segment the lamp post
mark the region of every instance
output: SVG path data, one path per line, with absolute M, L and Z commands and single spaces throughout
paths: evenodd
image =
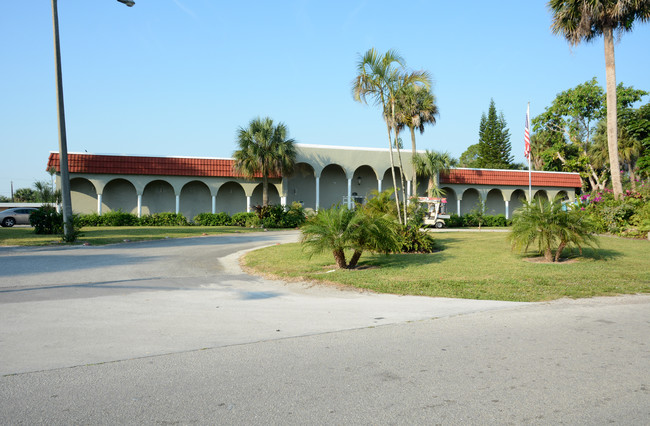
M 53 26 L 54 36 L 55 66 L 58 116 L 59 146 L 59 154 L 61 181 L 62 211 L 64 224 L 64 240 L 69 241 L 73 238 L 72 211 L 69 178 L 67 143 L 65 121 L 63 90 L 59 33 L 57 0 L 52 0 Z M 131 7 L 136 3 L 130 0 L 119 0 L 117 1 Z

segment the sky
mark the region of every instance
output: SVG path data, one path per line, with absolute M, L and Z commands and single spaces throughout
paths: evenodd
M 523 132 L 527 101 L 533 117 L 543 112 L 559 93 L 595 77 L 605 86 L 603 39 L 573 47 L 550 31 L 551 17 L 545 1 L 521 0 L 449 2 L 440 0 L 412 1 L 402 4 L 391 1 L 317 1 L 307 0 L 227 2 L 206 0 L 137 0 L 132 9 L 114 0 L 58 0 L 68 151 L 109 154 L 230 158 L 236 149 L 236 131 L 258 116 L 285 123 L 297 143 L 359 147 L 388 147 L 386 129 L 378 106 L 360 104 L 352 99 L 351 86 L 360 56 L 372 47 L 382 52 L 396 48 L 412 70 L 429 70 L 440 113 L 436 124 L 417 137 L 418 149 L 447 151 L 457 158 L 477 140 L 480 117 L 487 112 L 491 98 L 508 123 L 515 161 L 523 163 Z M 49 152 L 58 150 L 58 136 L 51 1 L 4 2 L 0 18 L 0 195 L 10 196 L 11 182 L 16 190 L 50 178 L 45 169 Z M 616 81 L 650 91 L 650 23 L 640 23 L 616 44 Z M 403 134 L 406 146 L 410 146 L 410 136 Z

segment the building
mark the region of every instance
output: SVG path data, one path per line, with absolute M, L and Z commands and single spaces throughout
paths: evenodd
M 189 220 L 202 212 L 226 212 L 230 214 L 250 210 L 254 206 L 261 204 L 262 192 L 261 176 L 247 178 L 233 171 L 233 159 L 182 157 L 162 157 L 69 153 L 70 184 L 73 212 L 86 214 L 120 210 L 138 215 L 166 212 L 183 213 Z M 296 170 L 289 176 L 273 176 L 269 182 L 269 203 L 274 204 L 290 204 L 298 201 L 306 208 L 317 210 L 339 203 L 351 205 L 355 201 L 362 202 L 375 190 L 381 191 L 393 187 L 388 149 L 359 148 L 297 144 Z M 528 196 L 529 171 L 455 168 L 440 177 L 440 186 L 446 193 L 448 212 L 464 215 L 476 208 L 480 200 L 485 202 L 486 214 L 503 214 L 509 218 Z M 532 196 L 553 199 L 558 196 L 575 201 L 576 190 L 582 186 L 578 173 L 542 172 L 531 172 Z M 410 152 L 401 151 L 408 195 L 411 195 L 411 178 L 413 171 Z M 59 171 L 59 154 L 54 152 L 50 154 L 47 167 L 54 167 Z M 418 181 L 418 195 L 425 195 L 427 183 Z M 399 169 L 395 160 L 399 186 Z M 60 175 L 56 183 L 60 188 Z

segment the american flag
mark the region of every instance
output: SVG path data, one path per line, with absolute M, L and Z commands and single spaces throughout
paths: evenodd
M 529 159 L 530 153 L 530 131 L 529 108 L 529 104 L 528 106 L 526 115 L 525 128 L 524 136 L 525 146 L 525 152 L 524 152 L 526 159 Z

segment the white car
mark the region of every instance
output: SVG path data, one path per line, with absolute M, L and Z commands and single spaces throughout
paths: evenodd
M 0 213 L 0 225 L 3 227 L 11 227 L 17 224 L 25 224 L 30 225 L 29 216 L 35 211 L 39 209 L 35 208 L 27 208 L 23 207 L 21 208 L 13 208 L 5 210 Z

